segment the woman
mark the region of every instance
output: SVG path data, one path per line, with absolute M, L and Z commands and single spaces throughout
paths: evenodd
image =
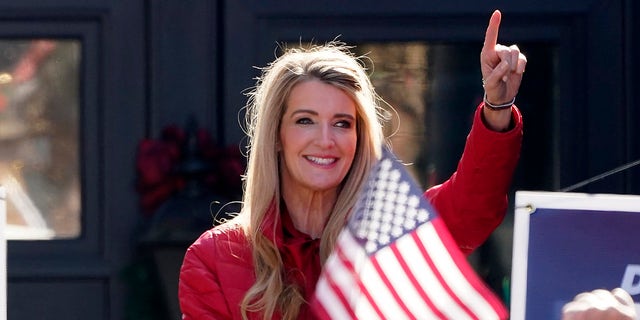
M 249 158 L 241 213 L 231 221 L 205 232 L 187 251 L 180 274 L 179 297 L 184 319 L 313 319 L 306 303 L 313 293 L 323 263 L 331 251 L 337 237 L 357 197 L 357 191 L 380 154 L 384 142 L 377 96 L 359 60 L 340 44 L 331 43 L 305 50 L 289 50 L 267 67 L 250 97 L 248 107 Z M 515 46 L 507 47 L 496 44 L 501 14 L 496 10 L 490 21 L 480 59 L 486 94 L 485 102 L 478 107 L 466 147 L 457 171 L 448 181 L 427 191 L 426 195 L 445 221 L 462 250 L 467 253 L 482 243 L 502 220 L 507 206 L 506 193 L 519 155 L 522 131 L 521 115 L 512 104 L 521 82 L 526 60 Z

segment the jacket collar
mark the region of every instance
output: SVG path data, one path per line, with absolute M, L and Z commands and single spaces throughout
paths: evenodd
M 264 236 L 274 242 L 280 250 L 285 245 L 297 244 L 315 241 L 309 235 L 296 229 L 286 207 L 281 206 L 282 209 L 280 213 L 276 208 L 275 201 L 273 201 L 270 206 L 261 227 Z

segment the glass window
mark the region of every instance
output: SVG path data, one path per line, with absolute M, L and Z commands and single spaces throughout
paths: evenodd
M 429 181 L 426 168 L 422 162 L 428 142 L 424 124 L 427 108 L 425 101 L 427 90 L 428 45 L 420 42 L 405 42 L 401 43 L 368 43 L 357 45 L 355 49 L 359 55 L 365 55 L 369 58 L 363 60 L 364 64 L 371 63 L 367 67 L 372 82 L 377 92 L 387 103 L 382 105 L 392 114 L 391 122 L 385 128 L 385 135 L 389 138 L 396 156 L 406 164 L 408 170 L 421 185 L 428 186 L 434 183 Z
M 77 238 L 81 233 L 81 209 L 79 151 L 79 67 L 81 54 L 79 40 L 28 39 L 24 40 L 0 40 L 0 184 L 5 187 L 7 199 L 7 222 L 6 235 L 8 240 L 61 239 Z

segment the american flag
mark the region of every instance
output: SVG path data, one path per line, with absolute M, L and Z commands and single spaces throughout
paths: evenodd
M 462 254 L 442 221 L 424 197 L 423 193 L 403 166 L 388 149 L 384 148 L 383 158 L 375 165 L 360 195 L 349 222 L 338 238 L 335 249 L 326 262 L 316 288 L 315 295 L 311 303 L 312 308 L 319 319 L 454 319 L 507 319 L 508 314 L 503 304 L 475 273 Z

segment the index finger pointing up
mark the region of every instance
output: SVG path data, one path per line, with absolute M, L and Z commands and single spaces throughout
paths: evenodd
M 492 15 L 490 19 L 489 24 L 486 31 L 483 51 L 486 50 L 494 50 L 497 43 L 497 39 L 498 35 L 499 27 L 501 20 L 501 13 L 499 10 L 495 10 Z

